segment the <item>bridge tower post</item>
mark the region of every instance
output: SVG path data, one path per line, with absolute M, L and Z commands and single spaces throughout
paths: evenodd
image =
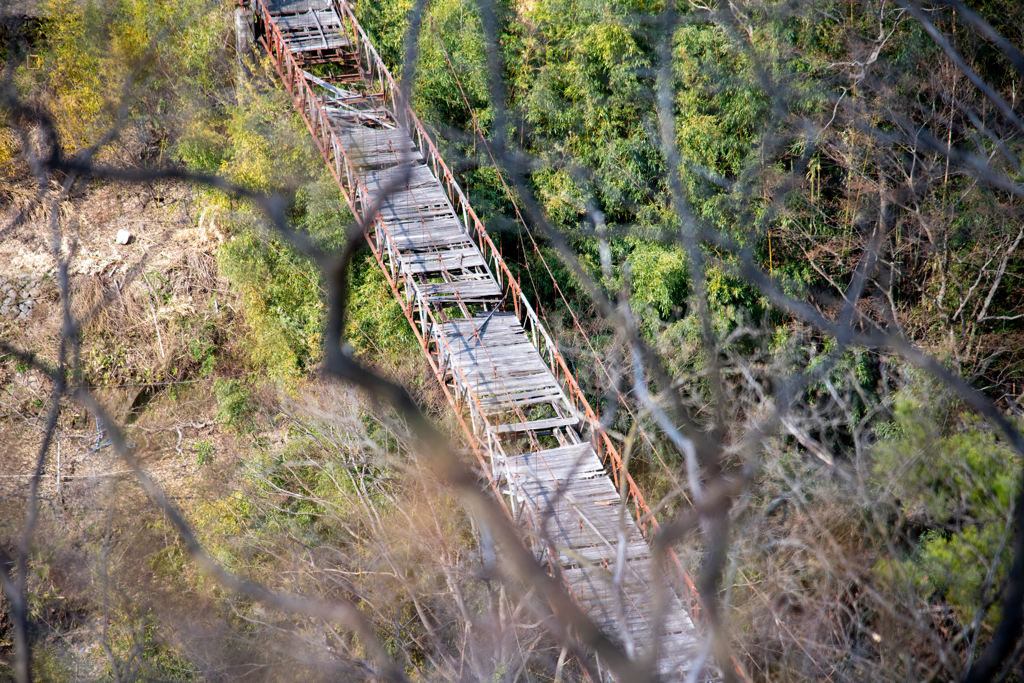
M 249 5 L 249 0 L 239 0 L 239 5 L 235 8 L 236 54 L 237 73 L 236 78 L 236 97 L 243 83 L 251 79 L 251 67 L 255 59 L 255 27 L 254 14 Z

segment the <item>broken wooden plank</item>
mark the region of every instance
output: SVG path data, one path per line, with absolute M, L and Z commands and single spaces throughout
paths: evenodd
M 492 279 L 488 279 L 433 283 L 414 284 L 414 288 L 418 289 L 426 301 L 433 303 L 457 302 L 470 303 L 483 303 L 497 301 L 502 297 L 502 291 L 499 285 Z
M 565 418 L 561 417 L 509 424 L 492 426 L 492 431 L 497 434 L 507 434 L 531 431 L 536 432 L 545 431 L 560 427 L 565 427 L 574 426 L 579 423 L 578 419 L 574 417 Z
M 422 253 L 400 253 L 398 257 L 405 271 L 414 274 L 425 274 L 456 271 L 483 267 L 487 264 L 476 245 L 466 246 L 461 245 L 453 249 L 433 251 Z

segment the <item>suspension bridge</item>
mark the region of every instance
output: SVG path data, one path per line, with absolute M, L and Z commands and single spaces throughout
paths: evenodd
M 415 113 L 401 103 L 399 90 L 349 6 L 342 0 L 252 0 L 256 35 L 274 63 L 354 215 L 372 218 L 365 237 L 473 447 L 538 558 L 563 577 L 567 590 L 589 617 L 633 658 L 644 656 L 655 646 L 658 672 L 667 680 L 717 680 L 689 613 L 697 607 L 692 583 L 680 568 L 680 584 L 656 605 L 651 551 L 643 533 L 656 524 L 639 488 L 624 467 L 615 443 L 602 427 L 559 350 Z M 685 610 L 679 594 L 691 603 Z

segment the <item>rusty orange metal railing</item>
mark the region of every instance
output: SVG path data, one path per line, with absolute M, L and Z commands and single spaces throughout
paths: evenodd
M 504 291 L 527 335 L 545 360 L 580 419 L 588 425 L 595 450 L 606 464 L 617 488 L 622 490 L 623 484 L 643 534 L 649 538 L 660 527 L 639 487 L 624 466 L 618 447 L 604 428 L 561 353 L 462 190 L 421 121 L 409 107 L 402 105 L 399 88 L 349 6 L 342 0 L 331 0 L 357 56 L 357 69 L 368 88 L 363 97 L 377 102 L 407 129 L 418 151 L 443 187 L 455 213 L 461 216 L 473 239 L 493 268 L 492 274 Z M 255 13 L 264 28 L 261 40 L 354 215 L 364 217 L 370 193 L 361 183 L 358 168 L 349 156 L 330 123 L 328 115 L 272 18 L 265 0 L 252 0 Z M 377 216 L 366 228 L 366 239 L 393 292 L 398 300 L 447 398 L 453 406 L 459 405 L 460 398 L 453 395 L 444 381 L 444 370 L 437 360 L 443 340 L 433 330 L 440 329 L 441 322 L 427 305 L 416 311 L 399 288 L 400 273 L 386 254 L 379 233 L 387 234 L 387 225 Z M 676 567 L 685 599 L 693 616 L 699 618 L 702 611 L 701 600 L 695 585 L 676 554 L 669 548 L 669 556 Z M 457 409 L 456 414 L 471 447 L 482 465 L 500 444 L 482 443 Z M 498 489 L 489 468 L 485 467 L 492 486 L 507 513 L 511 514 Z M 735 671 L 745 680 L 750 679 L 734 660 Z

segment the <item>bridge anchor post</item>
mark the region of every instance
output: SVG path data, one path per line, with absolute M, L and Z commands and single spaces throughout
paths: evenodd
M 251 78 L 251 67 L 255 59 L 254 47 L 255 43 L 255 25 L 254 14 L 248 4 L 248 0 L 242 0 L 235 10 L 236 54 L 237 73 L 236 78 L 236 98 L 240 93 L 242 84 Z

